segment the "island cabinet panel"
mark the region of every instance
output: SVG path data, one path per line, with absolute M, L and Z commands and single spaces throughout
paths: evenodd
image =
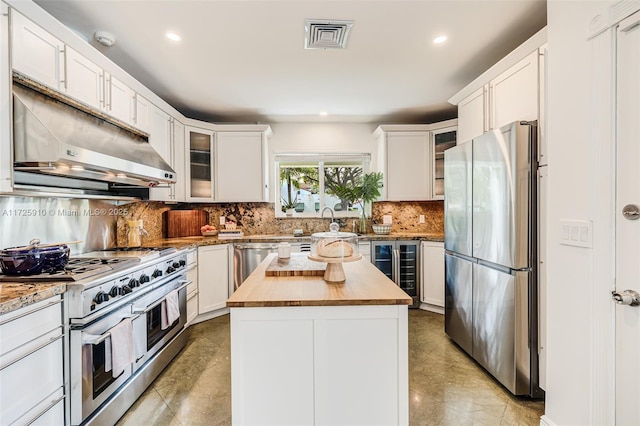
M 239 358 L 232 363 L 232 368 L 237 374 L 238 383 L 234 382 L 232 386 L 238 390 L 242 405 L 237 404 L 233 413 L 234 424 L 280 424 L 305 425 L 314 423 L 313 328 L 313 321 L 309 319 L 281 319 L 273 321 L 247 319 L 240 322 L 242 335 L 234 348 Z
M 366 306 L 308 306 L 231 308 L 232 417 L 236 425 L 255 424 L 337 425 L 352 424 L 383 425 L 408 424 L 408 342 L 406 305 Z
M 315 424 L 329 424 L 334 425 L 345 424 L 388 425 L 397 424 L 399 420 L 398 392 L 399 376 L 397 367 L 398 363 L 398 318 L 353 319 L 349 318 L 322 320 L 315 321 L 314 333 L 316 362 L 315 363 Z

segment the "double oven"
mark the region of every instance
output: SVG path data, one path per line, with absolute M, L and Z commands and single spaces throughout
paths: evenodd
M 118 420 L 173 358 L 184 346 L 187 337 L 183 334 L 186 322 L 186 289 L 189 283 L 186 277 L 186 252 L 173 249 L 149 249 L 142 252 L 94 252 L 81 255 L 93 260 L 98 259 L 100 265 L 108 264 L 113 259 L 122 259 L 112 271 L 70 283 L 65 297 L 69 322 L 69 351 L 68 356 L 70 392 L 70 420 L 72 425 L 99 424 L 112 424 Z M 122 372 L 115 374 L 113 345 L 133 346 L 133 356 Z M 122 332 L 112 339 L 112 330 L 123 321 L 127 322 L 126 339 L 122 339 Z

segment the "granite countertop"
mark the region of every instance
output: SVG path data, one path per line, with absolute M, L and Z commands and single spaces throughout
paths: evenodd
M 342 263 L 346 280 L 342 283 L 327 282 L 320 276 L 265 276 L 266 269 L 277 256 L 277 254 L 270 254 L 243 283 L 240 287 L 227 301 L 227 306 L 233 308 L 258 307 L 313 306 L 396 305 L 411 305 L 412 299 L 402 289 L 389 279 L 372 264 L 364 260 Z
M 4 314 L 63 293 L 66 291 L 66 284 L 62 282 L 40 283 L 20 283 L 4 282 L 0 284 L 0 315 Z
M 66 288 L 65 283 L 59 282 L 17 283 L 5 282 L 0 284 L 0 315 L 65 292 Z M 146 246 L 183 248 L 242 242 L 268 242 L 291 241 L 310 242 L 310 235 L 305 235 L 301 237 L 295 237 L 289 234 L 266 234 L 264 235 L 246 235 L 242 238 L 220 239 L 216 236 L 212 237 L 199 236 L 178 238 L 168 238 L 144 242 Z M 441 242 L 445 240 L 443 234 L 414 233 L 392 233 L 387 235 L 369 234 L 359 235 L 360 241 L 407 240 L 416 240 Z
M 146 246 L 175 247 L 180 248 L 192 246 L 203 246 L 241 242 L 245 243 L 250 242 L 264 242 L 295 241 L 306 242 L 310 241 L 310 235 L 305 235 L 301 237 L 295 237 L 289 234 L 265 234 L 261 235 L 246 235 L 241 238 L 235 238 L 219 239 L 218 236 L 207 237 L 199 236 L 175 238 L 168 238 L 145 242 Z M 444 241 L 444 235 L 432 233 L 392 233 L 387 235 L 371 234 L 358 235 L 361 241 L 411 240 L 442 242 Z

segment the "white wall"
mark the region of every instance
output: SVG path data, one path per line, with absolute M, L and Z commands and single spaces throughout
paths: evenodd
M 592 19 L 601 12 L 605 16 L 611 1 L 572 1 L 548 0 L 548 97 L 547 101 L 549 169 L 547 330 L 547 390 L 544 422 L 560 425 L 609 424 L 611 419 L 610 394 L 606 388 L 611 360 L 606 358 L 612 349 L 606 333 L 598 333 L 611 322 L 606 313 L 613 304 L 607 300 L 612 252 L 611 239 L 606 237 L 614 232 L 610 218 L 611 171 L 608 155 L 612 148 L 607 112 L 603 113 L 605 120 L 601 122 L 594 112 L 602 105 L 606 110 L 611 94 L 605 71 L 600 77 L 591 60 L 596 49 L 610 49 L 610 43 L 594 47 L 594 42 L 586 40 Z M 560 245 L 560 220 L 593 220 L 594 244 L 592 249 Z M 610 69 L 610 63 L 605 60 L 601 70 Z

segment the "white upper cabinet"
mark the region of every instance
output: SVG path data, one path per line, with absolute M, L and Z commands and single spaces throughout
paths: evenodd
M 177 180 L 175 184 L 150 189 L 149 196 L 150 200 L 174 202 L 184 201 L 184 191 L 177 190 L 178 185 L 184 185 L 184 165 L 184 155 L 180 155 L 180 161 L 177 161 L 176 151 L 184 149 L 184 145 L 177 147 L 175 143 L 174 132 L 174 119 L 162 110 L 152 105 L 151 104 L 150 115 L 150 133 L 149 142 L 156 151 L 173 169 L 176 173 Z M 178 198 L 177 191 L 182 198 Z
M 544 57 L 546 50 L 546 28 L 537 33 L 451 98 L 449 102 L 458 106 L 458 143 L 464 143 L 488 131 L 496 129 L 515 121 L 524 120 L 538 120 L 541 133 L 540 142 L 544 144 L 542 137 L 544 130 L 544 75 Z
M 488 119 L 487 108 L 488 98 L 487 94 L 488 86 L 483 86 L 463 100 L 458 105 L 458 122 L 457 137 L 458 143 L 464 143 L 469 141 L 473 138 L 482 134 L 488 130 Z
M 132 124 L 133 112 L 132 114 L 133 98 L 134 93 L 126 84 L 106 72 L 105 81 L 105 111 L 110 115 L 128 124 Z
M 376 131 L 378 142 L 378 171 L 383 172 L 383 186 L 380 199 L 392 201 L 427 200 L 431 198 L 430 172 L 430 135 L 428 130 L 412 130 L 415 126 L 406 126 L 407 131 L 402 131 L 400 126 L 380 126 Z
M 11 129 L 11 71 L 7 65 L 0 67 L 0 192 L 13 192 L 13 169 Z M 4 2 L 0 2 L 0 64 L 9 64 L 9 21 L 8 14 L 9 8 Z
M 67 45 L 65 51 L 65 79 L 61 91 L 87 105 L 101 111 L 126 124 L 135 124 L 133 120 L 134 92 L 128 86 Z
M 185 143 L 185 126 L 180 122 L 172 117 L 171 122 L 172 148 L 174 153 L 172 166 L 176 174 L 176 182 L 173 186 L 173 201 L 182 202 L 186 200 L 186 186 L 185 163 L 186 150 Z
M 265 151 L 264 146 L 266 142 L 263 132 L 235 132 L 224 131 L 216 133 L 217 184 L 216 201 L 227 202 L 259 202 L 266 201 L 265 197 L 266 187 L 265 172 L 266 162 L 264 157 Z
M 19 13 L 11 9 L 11 39 L 12 65 L 13 69 L 55 90 L 62 90 L 63 76 L 63 61 L 64 43 Z
M 151 121 L 150 121 L 152 105 L 149 101 L 138 93 L 133 93 L 133 112 L 132 124 L 139 129 L 150 134 L 151 130 Z
M 98 109 L 103 109 L 104 75 L 103 69 L 73 49 L 67 46 L 65 50 L 65 58 L 66 78 L 64 86 L 68 95 L 75 98 L 92 107 Z
M 430 153 L 432 157 L 432 161 L 431 165 L 432 171 L 431 186 L 431 197 L 435 200 L 444 200 L 444 154 L 446 150 L 455 146 L 457 142 L 457 126 L 453 125 L 449 125 L 438 129 L 431 130 L 431 149 Z M 449 121 L 445 123 L 451 124 Z
M 458 107 L 458 143 L 464 143 L 488 131 L 493 130 L 517 120 L 535 120 L 539 118 L 540 87 L 539 82 L 539 53 L 537 49 L 520 61 L 459 102 Z
M 98 65 L 14 10 L 11 11 L 12 32 L 12 65 L 14 70 L 61 93 L 65 94 L 90 107 L 105 113 L 125 124 L 134 126 L 145 132 L 150 133 L 149 114 L 150 103 L 135 93 L 130 87 Z
M 378 127 L 374 133 L 377 140 L 378 171 L 383 173 L 383 186 L 379 200 L 396 201 L 419 201 L 439 199 L 443 199 L 444 195 L 444 150 L 455 145 L 456 138 L 457 120 L 453 119 L 439 123 L 424 125 L 383 125 Z
M 213 149 L 214 131 L 195 127 L 185 127 L 185 154 L 186 158 L 185 167 L 185 179 L 186 201 L 207 202 L 214 201 L 214 147 Z M 240 178 L 238 174 L 235 178 Z
M 497 129 L 516 120 L 536 120 L 539 114 L 538 58 L 539 54 L 537 49 L 526 57 L 493 80 L 489 82 L 490 96 L 490 129 Z

